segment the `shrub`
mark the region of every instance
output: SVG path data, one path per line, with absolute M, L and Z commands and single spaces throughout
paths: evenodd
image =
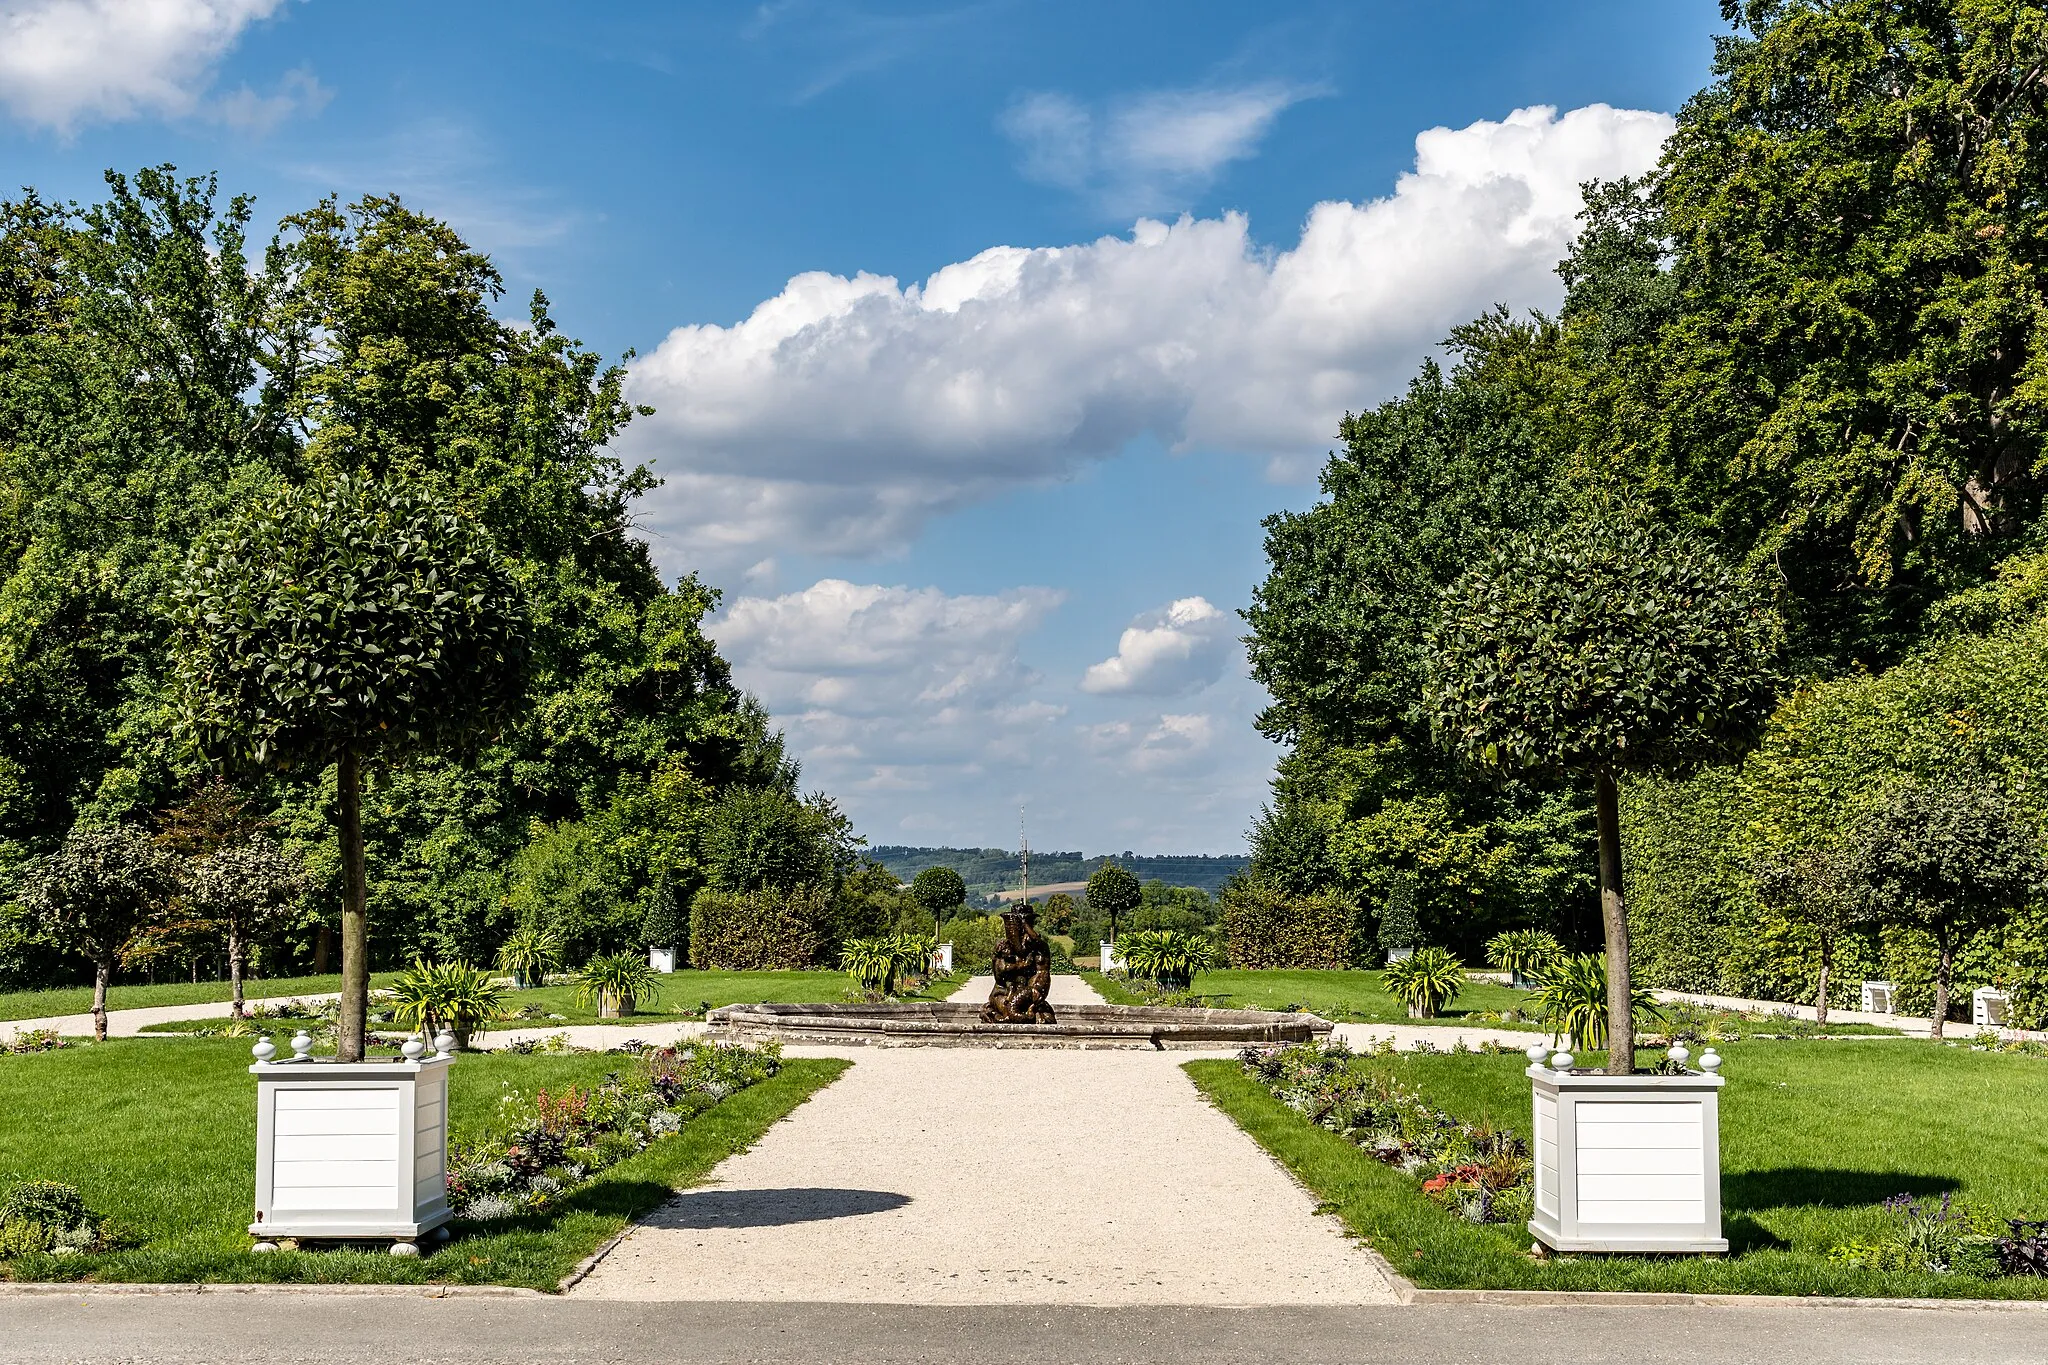
M 1351 903 L 1331 894 L 1291 897 L 1270 886 L 1242 881 L 1226 888 L 1223 897 L 1223 921 L 1228 958 L 1235 967 L 1245 969 L 1336 969 L 1350 966 L 1356 909 Z
M 990 969 L 995 948 L 1003 936 L 1002 922 L 998 916 L 962 916 L 946 922 L 941 937 L 942 941 L 951 941 L 954 949 L 953 958 L 955 969 L 973 972 Z
M 664 880 L 656 889 L 642 922 L 641 940 L 648 948 L 677 949 L 686 943 L 689 928 L 687 912 L 673 884 Z
M 578 974 L 576 995 L 580 1003 L 596 1002 L 601 1016 L 625 1017 L 632 1015 L 639 1004 L 652 1002 L 658 997 L 659 977 L 642 954 L 621 953 L 593 958 Z
M 899 975 L 924 971 L 929 967 L 934 942 L 926 935 L 904 933 L 886 937 L 849 940 L 841 950 L 841 964 L 862 990 L 883 995 L 895 995 Z
M 1551 1025 L 1554 1035 L 1568 1035 L 1572 1048 L 1581 1052 L 1604 1049 L 1608 1041 L 1608 1013 L 1607 962 L 1604 954 L 1570 955 L 1554 963 L 1532 998 L 1545 1021 Z M 1664 1013 L 1647 988 L 1633 985 L 1633 1013 L 1662 1019 Z
M 736 892 L 708 889 L 698 892 L 692 903 L 689 950 L 691 966 L 703 970 L 755 970 L 804 968 L 815 965 L 829 908 L 827 891 L 812 884 L 789 891 L 767 890 Z
M 47 1181 L 31 1181 L 14 1185 L 0 1201 L 0 1260 L 36 1253 L 64 1255 L 110 1248 L 117 1239 L 108 1220 L 90 1210 L 78 1190 L 70 1186 Z
M 1118 946 L 1127 974 L 1152 981 L 1166 991 L 1186 991 L 1197 973 L 1209 968 L 1215 959 L 1213 944 L 1206 934 L 1185 929 L 1133 930 L 1124 934 Z
M 504 1015 L 503 990 L 489 973 L 463 963 L 433 964 L 416 960 L 412 968 L 400 974 L 383 993 L 392 1003 L 394 1020 L 410 1030 L 428 1034 L 444 1028 L 459 1033 L 478 1032 Z
M 1461 993 L 1465 982 L 1464 965 L 1445 948 L 1432 946 L 1418 949 L 1409 957 L 1389 963 L 1382 973 L 1382 980 L 1388 992 L 1404 1003 L 1410 1018 L 1430 1018 L 1438 1014 L 1447 1003 Z

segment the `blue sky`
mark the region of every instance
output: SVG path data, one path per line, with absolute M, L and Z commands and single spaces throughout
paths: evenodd
M 95 198 L 102 170 L 169 161 L 255 195 L 267 221 L 330 193 L 396 192 L 453 222 L 506 273 L 509 317 L 541 286 L 566 330 L 609 354 L 636 348 L 635 393 L 661 410 L 624 443 L 669 478 L 642 516 L 666 569 L 697 568 L 729 591 L 715 630 L 740 674 L 782 717 L 811 783 L 834 792 L 873 842 L 1013 844 L 1020 804 L 1039 847 L 1199 852 L 1240 850 L 1278 751 L 1250 729 L 1261 698 L 1232 639 L 1262 568 L 1260 517 L 1314 501 L 1314 470 L 1341 413 L 1390 397 L 1447 327 L 1492 302 L 1550 306 L 1580 180 L 1646 168 L 1675 108 L 1706 80 L 1719 15 L 1713 0 L 1618 3 L 1112 3 L 599 5 L 308 0 L 0 0 L 0 180 L 62 198 Z

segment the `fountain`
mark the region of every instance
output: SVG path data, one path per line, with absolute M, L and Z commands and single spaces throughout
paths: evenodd
M 1094 1004 L 1050 1006 L 1051 951 L 1035 928 L 1036 914 L 1027 904 L 1003 915 L 1005 935 L 993 954 L 994 986 L 985 1004 L 952 1001 L 843 1004 L 736 1004 L 715 1009 L 707 1016 L 714 1039 L 756 1043 L 772 1041 L 809 1045 L 958 1046 L 1001 1048 L 1058 1048 L 1231 1049 L 1245 1046 L 1308 1041 L 1329 1034 L 1332 1023 L 1308 1013 Z

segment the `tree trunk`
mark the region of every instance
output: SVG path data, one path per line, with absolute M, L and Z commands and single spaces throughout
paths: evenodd
M 358 1062 L 364 1057 L 367 1027 L 368 963 L 367 958 L 367 897 L 365 859 L 361 822 L 361 776 L 359 756 L 346 750 L 338 759 L 337 770 L 343 886 L 340 1009 L 337 1033 L 337 1061 Z
M 1605 935 L 1609 1028 L 1609 1056 L 1606 1071 L 1609 1075 L 1633 1075 L 1635 1036 L 1632 1011 L 1632 986 L 1619 831 L 1618 794 L 1613 777 L 1603 774 L 1596 777 L 1596 802 L 1602 914 Z
M 106 998 L 111 972 L 111 962 L 96 962 L 95 967 L 95 982 L 92 1012 L 96 1042 L 104 1043 L 107 1038 L 107 1021 Z
M 1824 933 L 1820 939 L 1820 949 L 1819 972 L 1816 1001 L 1816 1024 L 1824 1027 L 1827 1022 L 1829 1002 L 1828 997 L 1832 947 L 1832 938 Z
M 333 952 L 333 931 L 331 926 L 323 923 L 317 929 L 314 948 L 313 975 L 323 975 L 328 972 Z
M 231 985 L 231 1017 L 240 1018 L 245 1015 L 243 948 L 238 928 L 231 922 L 226 935 L 229 977 Z
M 1954 951 L 1950 938 L 1945 935 L 1940 938 L 1937 967 L 1931 1035 L 1934 1040 L 1941 1040 L 1944 1036 L 1944 1028 L 1950 1005 L 1950 988 Z

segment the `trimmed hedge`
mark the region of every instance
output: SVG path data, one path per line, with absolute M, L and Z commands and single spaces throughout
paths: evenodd
M 1237 969 L 1342 969 L 1352 965 L 1361 914 L 1351 902 L 1330 893 L 1292 897 L 1276 889 L 1248 883 L 1236 883 L 1223 892 L 1223 926 L 1229 964 Z
M 701 970 L 764 970 L 804 968 L 817 965 L 820 953 L 827 948 L 833 907 L 829 893 L 823 887 L 807 886 L 788 891 L 764 890 L 740 893 L 704 889 L 692 901 L 688 956 L 692 967 Z

